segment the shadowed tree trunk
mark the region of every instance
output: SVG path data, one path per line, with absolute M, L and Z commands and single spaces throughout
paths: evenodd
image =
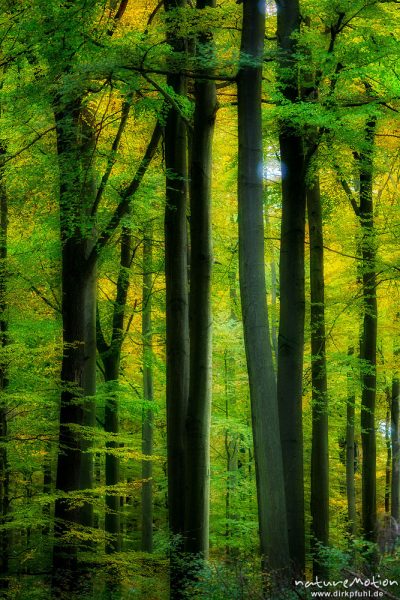
M 149 458 L 153 453 L 153 410 L 148 404 L 154 401 L 153 385 L 152 350 L 152 245 L 152 223 L 145 228 L 143 246 L 143 259 L 142 328 L 143 350 L 143 397 L 145 404 L 142 419 L 142 453 Z M 142 477 L 144 481 L 142 485 L 142 550 L 151 553 L 153 549 L 153 494 L 152 471 L 152 461 L 148 459 L 142 461 Z
M 312 383 L 312 435 L 311 468 L 311 544 L 313 555 L 313 575 L 323 577 L 327 575 L 326 569 L 320 563 L 318 557 L 319 545 L 328 546 L 329 540 L 329 463 L 328 440 L 328 402 L 326 356 L 325 317 L 323 236 L 322 210 L 319 183 L 318 177 L 307 191 L 307 200 L 310 246 L 310 280 L 311 302 L 311 355 Z
M 160 136 L 160 126 L 156 126 L 147 149 L 132 181 L 119 192 L 120 199 L 103 230 L 97 234 L 95 229 L 97 208 L 110 171 L 109 167 L 96 193 L 93 163 L 96 147 L 95 123 L 89 109 L 84 107 L 82 99 L 86 90 L 80 89 L 84 82 L 74 80 L 74 86 L 61 86 L 55 90 L 53 101 L 58 156 L 62 287 L 63 354 L 61 370 L 62 387 L 60 408 L 59 449 L 55 491 L 60 493 L 55 503 L 55 522 L 52 581 L 53 595 L 68 595 L 75 590 L 83 594 L 90 585 L 90 572 L 83 580 L 84 570 L 78 560 L 78 549 L 91 549 L 91 542 L 84 543 L 80 530 L 74 536 L 74 529 L 91 528 L 93 521 L 93 507 L 89 496 L 93 484 L 93 465 L 91 447 L 91 431 L 95 423 L 95 410 L 94 399 L 96 379 L 96 267 L 98 255 L 107 243 L 129 209 L 131 198 L 139 186 L 149 163 L 154 155 Z M 69 0 L 60 5 L 60 10 L 49 16 L 49 25 L 53 18 L 55 31 L 62 27 L 62 34 L 55 39 L 51 54 L 56 80 L 62 82 L 72 74 L 78 44 L 86 35 L 83 29 L 88 22 L 79 10 L 74 12 L 74 4 Z M 82 505 L 72 504 L 68 496 L 71 491 L 75 497 L 81 490 L 89 490 L 89 494 L 82 494 Z M 89 5 L 86 16 L 91 18 L 94 6 Z
M 87 263 L 87 259 L 93 248 L 93 224 L 90 220 L 90 213 L 94 199 L 91 161 L 94 147 L 94 134 L 88 113 L 83 116 L 80 99 L 66 105 L 60 97 L 57 102 L 55 114 L 60 181 L 60 224 L 62 251 L 62 294 L 63 352 L 61 379 L 63 387 L 61 395 L 59 443 L 60 447 L 57 467 L 56 490 L 67 493 L 90 489 L 93 484 L 92 454 L 88 451 L 91 445 L 89 428 L 95 425 L 94 400 L 96 377 L 96 342 L 95 319 L 96 291 L 96 262 Z M 55 542 L 53 552 L 53 590 L 69 591 L 83 588 L 79 575 L 77 550 L 83 544 L 76 538 L 65 540 L 73 527 L 91 527 L 93 522 L 93 506 L 86 498 L 80 507 L 72 507 L 68 498 L 58 498 L 55 503 Z
M 376 119 L 371 119 L 366 123 L 365 141 L 368 146 L 364 152 L 359 156 L 360 176 L 360 198 L 359 217 L 362 235 L 361 245 L 362 259 L 363 324 L 362 345 L 362 357 L 364 364 L 362 372 L 361 431 L 362 445 L 362 516 L 363 534 L 368 541 L 375 541 L 376 525 L 376 444 L 375 421 L 377 320 L 378 316 L 376 290 L 376 244 L 374 228 L 373 208 L 373 149 Z
M 185 494 L 186 490 L 185 469 L 185 432 L 189 387 L 189 348 L 187 244 L 187 140 L 185 123 L 175 108 L 170 108 L 165 127 L 164 139 L 165 143 L 166 189 L 165 236 L 166 317 L 166 372 L 167 437 L 168 493 L 169 525 L 173 541 L 171 553 L 170 578 L 171 597 L 177 599 L 182 597 L 184 581 L 184 567 L 180 554 L 182 550 L 185 524 Z M 180 73 L 171 73 L 167 78 L 167 83 L 178 95 L 186 95 L 186 79 Z M 171 31 L 168 36 L 168 41 L 177 52 L 183 51 L 185 46 L 183 41 L 174 37 Z M 164 5 L 166 11 L 186 6 L 185 0 L 165 0 Z
M 211 349 L 212 335 L 211 290 L 212 260 L 211 210 L 212 143 L 217 106 L 215 82 L 205 79 L 195 81 L 195 103 L 194 124 L 191 141 L 190 188 L 190 238 L 191 242 L 189 319 L 190 335 L 190 379 L 189 398 L 186 428 L 186 460 L 187 488 L 185 522 L 185 551 L 203 558 L 208 557 L 209 535 L 210 423 L 211 401 Z M 196 41 L 196 54 L 211 53 L 212 37 L 203 32 Z M 215 0 L 197 0 L 196 9 L 201 9 L 215 7 Z
M 303 460 L 302 392 L 305 303 L 304 278 L 304 247 L 306 198 L 304 158 L 302 136 L 287 122 L 281 122 L 279 139 L 282 176 L 282 213 L 280 259 L 280 313 L 278 347 L 278 362 L 277 385 L 284 472 L 290 559 L 293 569 L 299 574 L 303 572 L 305 567 L 304 483 Z M 295 53 L 296 49 L 296 40 L 293 34 L 299 33 L 300 17 L 298 0 L 277 0 L 278 24 L 277 28 L 279 55 L 278 79 L 286 101 L 295 102 L 299 96 Z
M 276 570 L 287 570 L 289 564 L 285 499 L 276 387 L 267 310 L 264 259 L 263 178 L 262 124 L 261 119 L 261 89 L 265 20 L 264 7 L 256 0 L 244 0 L 241 48 L 242 57 L 237 81 L 238 91 L 239 178 L 238 182 L 239 222 L 239 272 L 245 345 L 250 392 L 257 491 L 260 544 L 264 567 Z
M 118 384 L 120 372 L 121 352 L 125 334 L 124 327 L 125 313 L 129 287 L 129 271 L 132 259 L 131 236 L 130 229 L 124 226 L 121 231 L 120 254 L 120 264 L 113 310 L 111 338 L 110 343 L 106 342 L 100 322 L 99 314 L 97 314 L 97 346 L 104 369 L 104 381 L 109 385 L 104 410 L 104 430 L 110 435 L 105 447 L 111 451 L 106 453 L 106 486 L 114 486 L 120 483 L 120 467 L 118 453 L 119 444 L 117 437 L 119 433 Z M 107 535 L 106 548 L 107 554 L 121 551 L 120 510 L 120 496 L 114 493 L 106 494 L 105 530 Z
M 104 379 L 108 389 L 105 404 L 104 430 L 109 436 L 105 448 L 110 450 L 105 456 L 105 470 L 106 486 L 114 486 L 120 483 L 120 461 L 118 455 L 119 443 L 117 437 L 119 433 L 118 385 L 120 370 L 121 351 L 125 333 L 124 328 L 125 315 L 129 286 L 129 271 L 132 260 L 132 252 L 131 233 L 128 227 L 123 226 L 121 233 L 120 246 L 120 264 L 116 288 L 116 292 L 113 309 L 111 338 L 109 343 L 107 343 L 101 326 L 99 314 L 97 311 L 97 346 L 104 370 Z M 105 531 L 107 536 L 106 541 L 106 553 L 120 552 L 121 546 L 120 517 L 120 496 L 114 492 L 106 495 Z

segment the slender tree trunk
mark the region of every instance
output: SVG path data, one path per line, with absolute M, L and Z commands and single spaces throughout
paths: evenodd
M 234 499 L 237 485 L 238 471 L 238 434 L 231 431 L 229 427 L 225 430 L 225 440 L 226 460 L 227 474 L 225 504 L 226 524 L 226 553 L 228 557 L 232 551 L 230 542 L 233 537 L 231 522 L 237 517 L 232 510 L 232 500 Z M 230 408 L 236 404 L 235 385 L 235 364 L 234 357 L 227 347 L 224 353 L 225 394 L 225 416 L 228 422 L 230 415 Z M 232 312 L 230 317 L 236 320 L 236 316 L 234 312 L 234 308 L 231 307 Z
M 238 75 L 239 178 L 238 187 L 239 215 L 239 271 L 245 346 L 249 380 L 257 490 L 260 545 L 264 566 L 276 570 L 286 570 L 289 565 L 285 498 L 278 411 L 266 298 L 264 257 L 263 182 L 262 175 L 263 159 L 262 142 L 261 97 L 262 64 L 265 23 L 265 15 L 259 0 L 244 0 L 241 49 L 242 62 Z M 245 64 L 246 57 L 251 57 L 253 64 Z
M 108 492 L 105 498 L 105 529 L 106 537 L 105 550 L 108 555 L 120 551 L 122 546 L 121 525 L 121 496 L 112 488 L 120 483 L 120 459 L 118 455 L 120 444 L 118 440 L 119 426 L 118 385 L 120 370 L 121 351 L 124 337 L 124 319 L 129 287 L 130 268 L 132 259 L 132 250 L 131 233 L 128 227 L 122 226 L 120 242 L 120 266 L 118 276 L 112 318 L 111 337 L 110 344 L 106 342 L 101 325 L 99 312 L 97 309 L 97 347 L 104 370 L 104 379 L 108 389 L 105 402 L 104 429 L 108 437 L 106 444 L 105 469 L 105 481 Z M 111 562 L 106 584 L 107 597 L 112 598 L 118 593 L 119 582 Z
M 304 483 L 303 462 L 302 389 L 304 339 L 305 298 L 304 281 L 304 249 L 306 194 L 305 181 L 305 171 L 302 136 L 286 123 L 282 123 L 279 137 L 282 171 L 282 212 L 280 262 L 280 315 L 278 345 L 278 364 L 277 385 L 284 472 L 290 559 L 295 572 L 302 573 L 305 567 Z M 297 73 L 295 56 L 296 48 L 295 34 L 299 32 L 300 16 L 298 0 L 278 0 L 278 43 L 280 58 L 278 77 L 286 100 L 294 103 L 298 98 Z
M 238 475 L 238 457 L 239 435 L 236 431 L 231 432 L 229 425 L 225 432 L 225 443 L 227 474 L 225 503 L 226 523 L 226 554 L 228 558 L 232 554 L 231 541 L 234 537 L 234 533 L 231 526 L 231 522 L 239 516 L 232 511 L 232 501 L 235 497 L 237 489 Z M 226 348 L 224 352 L 225 396 L 225 414 L 227 421 L 231 415 L 231 408 L 236 405 L 235 359 L 234 353 L 230 349 Z M 230 321 L 236 325 L 239 322 L 238 317 L 238 302 L 236 284 L 236 267 L 232 265 L 228 274 L 230 303 Z
M 356 533 L 356 506 L 355 483 L 355 429 L 355 402 L 354 385 L 352 380 L 351 367 L 348 375 L 346 413 L 346 488 L 348 512 L 348 528 L 349 532 L 353 537 Z M 349 348 L 348 354 L 350 358 L 354 353 L 354 348 Z
M 116 292 L 113 309 L 110 344 L 106 342 L 101 325 L 99 312 L 97 310 L 97 346 L 104 369 L 104 378 L 108 387 L 108 391 L 105 404 L 105 417 L 104 428 L 109 437 L 106 443 L 106 451 L 105 468 L 106 487 L 120 484 L 120 460 L 117 452 L 120 445 L 117 438 L 119 433 L 118 383 L 119 378 L 121 353 L 124 336 L 124 319 L 129 287 L 129 271 L 132 259 L 132 245 L 130 228 L 124 226 L 121 231 L 120 246 L 120 264 L 116 288 Z M 121 550 L 120 512 L 120 496 L 111 490 L 106 496 L 105 530 L 106 534 L 106 553 L 110 554 Z
M 93 130 L 86 119 L 82 119 L 80 100 L 69 105 L 57 108 L 55 115 L 60 177 L 60 210 L 62 277 L 62 313 L 64 349 L 61 372 L 62 389 L 60 412 L 59 451 L 56 481 L 56 490 L 65 493 L 92 488 L 93 481 L 92 453 L 88 452 L 91 445 L 90 432 L 80 432 L 78 427 L 89 428 L 95 426 L 94 400 L 96 376 L 96 347 L 95 316 L 96 294 L 96 262 L 88 269 L 87 258 L 93 246 L 92 225 L 88 219 L 93 201 L 93 183 L 88 166 L 93 150 Z M 84 501 L 80 507 L 73 507 L 68 498 L 58 498 L 55 503 L 55 542 L 53 552 L 53 579 L 54 593 L 65 592 L 81 588 L 78 565 L 78 549 L 83 543 L 70 534 L 73 526 L 91 527 L 93 520 L 93 509 L 90 502 Z
M 391 481 L 392 454 L 391 443 L 391 433 L 390 429 L 391 425 L 391 419 L 390 406 L 391 394 L 389 389 L 387 389 L 387 397 L 389 401 L 389 405 L 386 413 L 385 426 L 385 436 L 386 454 L 385 477 L 385 497 L 384 501 L 385 507 L 385 513 L 390 515 L 390 503 Z
M 186 426 L 186 467 L 187 479 L 185 551 L 207 558 L 209 542 L 209 496 L 210 460 L 209 451 L 210 437 L 211 385 L 211 352 L 212 330 L 211 299 L 212 250 L 211 213 L 212 143 L 217 106 L 215 82 L 208 80 L 197 80 L 195 84 L 195 108 L 190 171 L 191 182 L 190 191 L 190 207 L 191 271 L 189 316 L 190 338 L 190 381 L 188 411 Z M 206 45 L 209 49 L 213 39 L 208 35 L 203 33 L 197 41 L 198 49 Z M 201 10 L 207 7 L 215 7 L 215 0 L 197 0 L 196 8 Z
M 8 323 L 7 312 L 8 308 L 7 297 L 7 244 L 8 222 L 8 208 L 7 193 L 4 180 L 4 168 L 2 160 L 6 150 L 4 144 L 0 142 L 0 351 L 2 355 L 0 361 L 0 526 L 5 526 L 9 517 L 10 502 L 9 493 L 10 478 L 7 443 L 8 439 L 8 416 L 6 396 L 6 389 L 8 385 L 8 372 L 7 362 L 4 354 L 8 341 Z M 9 536 L 5 528 L 0 533 L 0 589 L 5 589 L 9 586 L 7 578 L 9 567 Z
M 271 340 L 275 365 L 277 365 L 278 355 L 278 343 L 277 320 L 277 278 L 275 254 L 275 250 L 271 242 L 270 253 L 271 257 L 270 264 L 271 288 L 270 292 L 271 302 Z M 265 226 L 267 235 L 270 235 L 270 224 L 268 212 L 268 208 L 266 205 L 265 210 Z
M 313 555 L 313 570 L 314 576 L 326 576 L 326 569 L 319 563 L 318 554 L 319 545 L 327 546 L 329 542 L 329 463 L 328 440 L 328 402 L 326 356 L 325 315 L 324 281 L 323 224 L 319 181 L 317 178 L 307 192 L 307 202 L 310 244 L 310 278 L 311 300 L 311 354 L 312 382 L 312 434 L 311 467 L 311 540 Z
M 50 496 L 52 491 L 52 482 L 53 484 L 52 470 L 51 445 L 47 443 L 46 454 L 43 464 L 43 492 L 46 496 Z M 51 530 L 51 506 L 50 502 L 46 502 L 43 506 L 42 512 L 46 522 L 42 530 L 43 539 L 46 543 Z
M 183 542 L 185 526 L 185 495 L 187 490 L 185 475 L 185 430 L 189 389 L 189 348 L 187 242 L 187 140 L 185 123 L 177 110 L 170 108 L 165 128 L 165 165 L 167 170 L 166 187 L 165 238 L 166 315 L 166 372 L 167 438 L 168 500 L 170 534 L 173 538 L 173 548 L 171 552 L 170 579 L 171 597 L 177 599 L 182 597 L 184 582 L 184 567 L 180 553 L 183 548 Z M 186 79 L 180 73 L 172 73 L 167 78 L 167 83 L 178 95 L 186 95 Z M 182 8 L 186 6 L 186 0 L 165 0 L 164 4 L 167 11 L 177 7 Z M 183 41 L 176 39 L 170 32 L 169 42 L 177 52 L 185 50 Z
M 120 350 L 115 353 L 115 349 L 104 361 L 104 369 L 105 381 L 109 386 L 105 404 L 104 430 L 110 436 L 106 443 L 105 470 L 105 482 L 107 487 L 115 486 L 120 483 L 120 460 L 117 453 L 120 446 L 117 437 L 119 433 L 119 425 L 118 394 L 117 389 L 119 377 L 120 365 Z M 105 548 L 107 554 L 121 551 L 120 519 L 120 496 L 111 490 L 111 493 L 106 494 L 105 502 L 106 506 L 105 519 L 106 544 Z
M 362 518 L 363 532 L 366 539 L 375 542 L 376 526 L 376 457 L 375 409 L 376 395 L 376 360 L 377 328 L 376 265 L 376 244 L 374 231 L 373 210 L 373 148 L 376 119 L 371 119 L 366 126 L 366 142 L 369 146 L 359 159 L 360 169 L 360 205 L 359 216 L 362 234 L 361 246 L 362 260 L 363 319 L 362 356 L 365 365 L 362 374 L 361 430 L 362 446 Z
M 143 247 L 143 290 L 142 297 L 143 301 L 142 310 L 143 367 L 143 397 L 145 404 L 142 419 L 142 453 L 148 458 L 142 461 L 142 477 L 144 481 L 142 485 L 142 551 L 151 553 L 153 549 L 153 500 L 152 463 L 151 457 L 153 453 L 153 409 L 148 405 L 154 401 L 153 387 L 152 346 L 152 284 L 153 280 L 152 273 L 152 227 L 151 223 L 145 228 Z
M 391 493 L 391 515 L 398 523 L 400 516 L 400 452 L 399 417 L 400 393 L 400 383 L 396 365 L 392 381 L 391 400 L 391 434 L 392 456 L 392 470 Z M 395 343 L 394 354 L 394 360 L 397 361 L 400 353 L 399 347 Z
M 272 256 L 270 264 L 271 274 L 271 308 L 272 314 L 271 335 L 273 351 L 275 359 L 275 364 L 277 364 L 278 356 L 278 345 L 277 322 L 277 278 L 275 258 L 274 253 L 274 249 L 272 249 Z

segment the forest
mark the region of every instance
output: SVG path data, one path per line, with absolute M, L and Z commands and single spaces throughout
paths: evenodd
M 0 598 L 15 600 L 131 600 L 288 600 L 316 598 L 400 598 L 400 131 L 400 0 L 0 0 Z

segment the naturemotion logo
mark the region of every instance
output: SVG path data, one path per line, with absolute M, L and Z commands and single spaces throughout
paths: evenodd
M 382 598 L 386 596 L 392 596 L 388 594 L 388 588 L 399 586 L 399 581 L 387 578 L 382 579 L 379 575 L 366 578 L 354 575 L 354 577 L 337 580 L 322 580 L 317 577 L 312 580 L 295 580 L 295 587 L 304 589 L 308 591 L 311 598 L 349 598 L 353 599 L 364 598 Z

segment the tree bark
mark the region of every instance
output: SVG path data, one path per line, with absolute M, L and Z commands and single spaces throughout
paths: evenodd
M 143 481 L 142 488 L 142 551 L 151 553 L 153 549 L 153 500 L 152 463 L 151 457 L 153 453 L 153 409 L 148 405 L 154 401 L 153 385 L 152 346 L 152 287 L 153 283 L 152 270 L 152 223 L 145 227 L 143 247 L 143 261 L 142 324 L 143 356 L 143 397 L 145 404 L 142 419 L 142 453 L 148 458 L 142 461 L 142 477 Z
M 239 271 L 245 346 L 250 392 L 257 489 L 260 546 L 264 567 L 283 571 L 287 569 L 289 564 L 285 499 L 278 411 L 266 298 L 264 255 L 263 186 L 262 171 L 263 167 L 261 101 L 262 64 L 265 23 L 265 15 L 258 0 L 244 0 L 241 48 L 242 58 L 237 80 L 238 92 L 239 175 L 238 188 L 239 214 Z
M 328 573 L 318 559 L 318 552 L 320 545 L 328 546 L 329 540 L 329 461 L 328 438 L 328 400 L 326 354 L 325 315 L 323 234 L 322 211 L 319 181 L 317 178 L 307 192 L 307 200 L 310 246 L 310 281 L 311 303 L 311 359 L 312 381 L 312 437 L 311 460 L 311 546 L 313 554 L 313 575 L 323 577 Z
M 65 106 L 60 98 L 55 113 L 60 180 L 60 230 L 61 234 L 63 352 L 61 375 L 62 386 L 60 412 L 59 451 L 56 480 L 56 491 L 65 493 L 88 489 L 93 486 L 93 472 L 92 455 L 88 451 L 91 445 L 89 428 L 93 427 L 95 419 L 94 402 L 96 375 L 96 347 L 95 316 L 96 294 L 96 262 L 88 269 L 87 258 L 93 247 L 93 225 L 88 218 L 94 198 L 93 182 L 89 165 L 92 159 L 94 136 L 89 121 L 82 115 L 80 99 Z M 91 503 L 85 499 L 80 507 L 72 507 L 68 497 L 55 499 L 55 542 L 53 552 L 53 586 L 56 594 L 58 589 L 67 592 L 81 587 L 78 565 L 78 548 L 83 545 L 78 539 L 66 540 L 74 527 L 91 527 L 93 520 L 93 509 Z
M 185 497 L 186 491 L 185 466 L 185 433 L 189 388 L 189 334 L 188 311 L 187 230 L 187 140 L 185 123 L 175 108 L 170 108 L 164 132 L 166 177 L 165 244 L 166 312 L 166 372 L 167 436 L 168 494 L 169 524 L 173 545 L 171 552 L 170 579 L 171 598 L 182 598 L 184 573 L 180 553 L 183 548 L 183 542 L 185 526 Z M 171 73 L 167 78 L 167 83 L 178 95 L 185 95 L 186 91 L 185 77 L 178 73 Z M 186 49 L 184 42 L 169 33 L 168 40 L 176 52 L 182 52 Z M 186 0 L 164 0 L 165 11 L 185 7 Z
M 362 257 L 363 328 L 362 341 L 362 356 L 364 364 L 362 374 L 361 427 L 362 449 L 362 516 L 363 534 L 368 541 L 375 541 L 376 533 L 376 444 L 375 421 L 377 320 L 378 316 L 376 290 L 376 246 L 373 215 L 373 148 L 376 119 L 371 119 L 367 122 L 365 141 L 368 147 L 359 157 L 360 173 L 360 202 L 359 217 L 362 235 L 361 245 Z
M 105 498 L 105 550 L 108 555 L 121 551 L 122 546 L 121 523 L 121 496 L 112 488 L 120 483 L 120 459 L 118 455 L 120 444 L 118 440 L 119 426 L 118 386 L 122 346 L 124 338 L 124 320 L 129 287 L 130 269 L 132 258 L 132 250 L 131 233 L 129 227 L 123 226 L 120 239 L 120 252 L 119 267 L 113 311 L 110 343 L 106 342 L 101 325 L 99 310 L 96 311 L 97 328 L 96 335 L 97 347 L 104 371 L 104 380 L 107 386 L 107 395 L 105 400 L 104 429 L 108 437 L 106 444 L 105 467 L 105 482 L 108 492 Z M 106 580 L 106 589 L 107 597 L 112 598 L 118 593 L 119 581 L 112 562 Z
M 208 554 L 209 538 L 209 492 L 210 466 L 209 462 L 211 395 L 211 349 L 212 335 L 211 290 L 212 260 L 211 204 L 212 146 L 217 104 L 215 82 L 206 79 L 195 81 L 195 103 L 194 124 L 191 143 L 190 186 L 190 238 L 191 242 L 189 319 L 190 337 L 190 381 L 188 411 L 186 425 L 186 467 L 187 479 L 185 551 L 206 558 Z M 212 37 L 205 33 L 200 35 L 197 41 L 197 51 L 203 47 L 207 46 L 209 53 L 212 46 Z M 201 10 L 207 7 L 215 7 L 215 0 L 197 0 L 196 9 Z
M 291 565 L 298 574 L 304 572 L 305 562 L 304 489 L 302 402 L 305 301 L 304 278 L 304 251 L 306 195 L 304 153 L 301 135 L 288 123 L 281 123 L 279 139 L 282 175 L 282 212 L 280 262 L 280 314 L 278 344 L 278 363 L 277 384 L 284 471 L 289 544 Z M 300 16 L 298 0 L 277 0 L 278 24 L 277 30 L 280 58 L 278 70 L 278 79 L 286 101 L 295 102 L 298 98 L 297 72 L 295 55 L 296 47 L 295 34 L 299 32 Z
M 108 349 L 104 347 L 104 341 L 101 347 L 106 351 L 99 353 L 103 360 L 105 381 L 110 383 L 110 393 L 107 397 L 105 407 L 105 431 L 112 435 L 106 446 L 112 451 L 106 454 L 106 486 L 114 486 L 120 483 L 120 464 L 119 457 L 114 452 L 120 446 L 117 437 L 119 433 L 119 416 L 117 392 L 111 390 L 118 385 L 120 366 L 121 353 L 124 336 L 124 320 L 129 287 L 130 268 L 132 259 L 132 248 L 131 233 L 128 227 L 123 226 L 121 233 L 120 250 L 120 267 L 117 282 L 113 313 L 111 340 Z M 110 536 L 110 543 L 106 545 L 106 553 L 117 552 L 121 550 L 120 519 L 120 496 L 114 493 L 106 496 L 106 508 L 105 529 Z M 98 347 L 100 341 L 98 336 Z

